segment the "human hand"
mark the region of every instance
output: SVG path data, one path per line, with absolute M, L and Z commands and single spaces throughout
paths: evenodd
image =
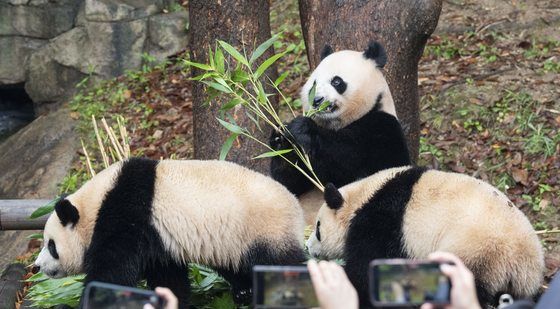
M 308 263 L 308 268 L 313 286 L 321 308 L 323 309 L 358 308 L 358 296 L 356 291 L 348 279 L 347 275 L 342 267 L 333 262 L 322 261 L 318 263 L 314 260 L 310 260 Z
M 473 274 L 458 257 L 453 254 L 445 252 L 435 252 L 429 255 L 429 260 L 441 263 L 447 263 L 451 262 L 455 265 L 447 264 L 441 264 L 440 268 L 443 274 L 450 278 L 451 284 L 451 304 L 443 307 L 447 309 L 481 309 L 477 298 Z M 427 303 L 421 306 L 421 309 L 431 309 L 437 307 L 433 304 Z
M 178 309 L 178 300 L 177 298 L 170 289 L 163 287 L 156 287 L 155 292 L 156 294 L 162 298 L 165 302 L 164 307 L 163 309 Z M 143 309 L 154 309 L 154 308 L 151 304 L 148 304 L 144 305 Z

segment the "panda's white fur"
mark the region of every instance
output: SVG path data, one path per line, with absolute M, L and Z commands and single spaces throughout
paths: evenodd
M 301 90 L 300 97 L 305 111 L 312 109 L 309 105 L 309 93 L 315 82 L 315 97 L 321 97 L 338 107 L 331 113 L 328 108 L 323 112 L 317 113 L 314 117 L 318 124 L 330 129 L 336 130 L 347 126 L 356 120 L 362 117 L 374 108 L 378 96 L 382 94 L 380 110 L 397 117 L 395 107 L 391 93 L 378 63 L 374 60 L 365 57 L 363 52 L 344 50 L 330 54 L 324 58 L 313 72 Z M 341 95 L 331 84 L 333 76 L 339 76 L 347 85 L 346 90 Z
M 291 264 L 303 261 L 303 213 L 296 198 L 285 187 L 268 177 L 233 163 L 221 161 L 191 161 L 134 159 L 112 165 L 95 176 L 78 190 L 61 201 L 46 223 L 44 235 L 45 244 L 35 263 L 47 275 L 59 277 L 86 271 L 86 281 L 99 280 L 134 286 L 143 276 L 143 271 L 134 268 L 145 268 L 149 285 L 176 285 L 176 291 L 184 306 L 188 291 L 188 277 L 174 270 L 186 268 L 187 263 L 199 263 L 215 268 L 230 281 L 237 292 L 250 288 L 251 268 L 253 264 Z M 55 241 L 59 258 L 55 258 L 48 246 L 50 240 Z M 138 222 L 145 222 L 147 226 L 139 226 Z M 77 209 L 77 214 L 72 215 L 72 209 Z M 159 278 L 160 273 L 169 277 Z
M 303 221 L 302 210 L 294 196 L 278 183 L 268 177 L 230 162 L 218 161 L 162 161 L 158 166 L 158 175 L 166 175 L 156 179 L 156 188 L 153 215 L 153 222 L 168 249 L 180 260 L 222 267 L 234 266 L 235 270 L 240 263 L 242 256 L 254 242 L 264 238 L 277 246 L 280 251 L 293 242 L 300 241 L 303 247 Z M 181 190 L 176 186 L 181 183 Z M 189 237 L 195 234 L 199 237 Z M 186 200 L 192 201 L 186 204 Z
M 51 214 L 45 225 L 43 236 L 43 246 L 34 264 L 40 267 L 41 271 L 50 277 L 59 278 L 78 273 L 83 272 L 83 262 L 85 252 L 90 243 L 99 209 L 103 201 L 105 195 L 113 186 L 121 166 L 123 162 L 119 162 L 112 165 L 100 172 L 94 177 L 83 185 L 79 190 L 65 198 L 71 202 L 78 209 L 80 216 L 78 223 L 74 226 L 68 225 L 62 225 L 56 211 Z M 55 259 L 49 251 L 48 244 L 50 240 L 56 241 L 56 250 L 58 251 L 59 259 Z
M 501 192 L 487 183 L 469 176 L 433 170 L 424 171 L 417 167 L 403 167 L 385 170 L 338 189 L 343 201 L 340 207 L 328 205 L 330 192 L 325 193 L 326 203 L 320 209 L 317 218 L 321 240 L 317 239 L 317 231 L 312 234 L 307 243 L 310 255 L 327 259 L 346 258 L 362 254 L 365 264 L 360 261 L 348 261 L 347 270 L 353 282 L 363 282 L 363 278 L 356 277 L 367 272 L 367 261 L 377 258 L 403 257 L 417 259 L 426 259 L 429 253 L 436 251 L 445 251 L 453 253 L 460 257 L 475 275 L 483 301 L 492 301 L 496 293 L 507 292 L 520 298 L 531 297 L 537 292 L 542 281 L 544 268 L 543 251 L 539 240 L 527 217 Z M 403 227 L 398 231 L 374 231 L 379 226 L 399 226 Z M 407 205 L 399 205 L 399 197 L 410 194 Z M 356 223 L 359 216 L 368 216 L 361 225 Z M 349 239 L 351 234 L 360 235 L 360 240 Z M 409 177 L 415 173 L 420 178 Z M 412 180 L 406 183 L 407 176 Z M 380 215 L 387 214 L 387 218 Z

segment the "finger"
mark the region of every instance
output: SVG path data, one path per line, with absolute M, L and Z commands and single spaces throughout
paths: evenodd
M 448 252 L 443 252 L 439 251 L 437 252 L 431 253 L 428 258 L 433 261 L 436 261 L 441 263 L 452 262 L 457 266 L 461 267 L 465 267 L 464 264 L 460 258 L 453 254 Z
M 157 295 L 158 295 L 163 298 L 166 302 L 166 307 L 169 308 L 176 308 L 178 305 L 178 300 L 177 298 L 170 289 L 163 287 L 156 287 L 155 291 Z
M 347 277 L 344 268 L 338 264 L 334 262 L 332 262 L 331 266 L 332 272 L 336 274 L 337 281 L 338 280 L 343 280 L 347 279 Z
M 444 275 L 445 275 L 451 279 L 453 285 L 457 285 L 459 282 L 461 278 L 460 274 L 460 270 L 455 266 L 447 264 L 440 264 L 440 269 Z
M 331 285 L 337 282 L 335 275 L 332 272 L 330 264 L 333 262 L 322 261 L 320 262 L 319 263 L 319 267 L 323 276 L 324 280 L 325 283 Z
M 425 303 L 419 308 L 422 309 L 433 309 L 436 307 L 433 304 L 429 303 Z
M 143 309 L 156 309 L 150 304 L 145 304 L 143 307 Z
M 315 290 L 319 290 L 321 289 L 324 282 L 324 280 L 322 274 L 316 261 L 314 260 L 309 260 L 307 265 L 313 286 Z

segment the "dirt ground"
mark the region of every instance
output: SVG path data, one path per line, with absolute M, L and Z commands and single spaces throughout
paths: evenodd
M 560 54 L 560 1 L 445 0 L 439 24 L 434 35 L 429 41 L 419 67 L 419 83 L 421 94 L 421 116 L 422 122 L 420 162 L 437 168 L 470 174 L 488 181 L 503 190 L 529 217 L 541 236 L 546 251 L 547 277 L 557 271 L 560 264 L 560 235 L 558 231 L 560 224 Z

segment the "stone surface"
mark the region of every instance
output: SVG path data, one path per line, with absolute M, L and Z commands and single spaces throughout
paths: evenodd
M 146 17 L 154 14 L 163 9 L 163 0 L 85 0 L 85 16 L 88 21 L 106 22 L 123 21 L 128 21 Z
M 2 53 L 0 60 L 0 85 L 9 85 L 25 82 L 25 89 L 33 100 L 39 114 L 47 110 L 56 109 L 59 104 L 52 104 L 66 99 L 75 92 L 75 85 L 87 76 L 91 76 L 92 80 L 105 79 L 121 75 L 127 71 L 142 68 L 144 54 L 152 54 L 159 62 L 185 48 L 187 44 L 186 28 L 188 15 L 186 11 L 163 14 L 163 10 L 171 6 L 176 0 L 0 0 L 0 49 Z
M 185 10 L 171 13 L 155 15 L 149 18 L 148 25 L 148 36 L 147 53 L 156 57 L 156 59 L 160 61 L 164 60 L 166 56 L 180 51 L 186 48 L 188 41 L 187 32 L 188 18 L 188 14 Z
M 144 44 L 147 36 L 147 19 L 134 20 L 136 21 L 115 23 L 97 22 L 88 22 L 86 25 L 87 32 L 91 45 L 90 55 L 95 65 L 95 72 L 105 76 L 117 76 L 123 74 L 126 70 L 140 67 L 142 63 L 142 56 Z
M 25 62 L 31 53 L 42 46 L 47 42 L 46 40 L 15 36 L 7 36 L 5 37 L 0 37 L 0 49 L 1 53 L 0 62 L 0 85 L 7 84 L 17 84 L 25 81 Z
M 83 73 L 89 73 L 89 70 L 92 69 L 93 64 L 90 56 L 91 44 L 87 33 L 83 27 L 76 27 L 52 40 L 49 44 L 46 51 L 50 57 L 58 63 L 64 66 L 73 68 Z
M 71 29 L 74 23 L 74 19 L 77 13 L 79 1 L 56 1 L 52 3 L 50 1 L 43 5 L 16 5 L 0 2 L 0 35 L 13 35 L 49 39 Z
M 28 61 L 28 65 L 26 79 L 25 90 L 35 103 L 37 108 L 46 103 L 51 103 L 63 99 L 75 90 L 76 83 L 83 79 L 87 75 L 72 67 L 65 66 L 55 61 L 51 56 L 49 48 L 44 48 L 32 54 Z M 37 115 L 42 111 L 36 110 Z
M 39 198 L 52 199 L 58 192 L 57 186 L 64 178 L 71 166 L 72 162 L 76 156 L 79 143 L 74 130 L 74 121 L 69 117 L 69 113 L 65 108 L 54 113 L 40 117 L 23 129 L 0 144 L 0 191 L 0 199 L 24 198 L 35 199 Z M 29 241 L 26 237 L 35 231 L 0 231 L 0 270 L 13 261 L 16 257 L 24 252 Z
M 24 275 L 27 273 L 25 269 L 23 264 L 12 264 L 7 267 L 3 273 L 2 271 L 6 267 L 0 264 L 0 272 L 2 272 L 0 279 L 0 308 L 7 309 L 14 308 L 18 291 L 23 288 L 23 282 L 21 281 Z
M 41 116 L 24 128 L 0 144 L 0 194 L 0 199 L 19 198 L 42 198 L 49 199 L 54 197 L 58 191 L 57 184 L 62 181 L 70 168 L 73 160 L 76 156 L 79 143 L 74 128 L 75 123 L 69 116 L 68 109 L 63 109 L 45 116 Z

